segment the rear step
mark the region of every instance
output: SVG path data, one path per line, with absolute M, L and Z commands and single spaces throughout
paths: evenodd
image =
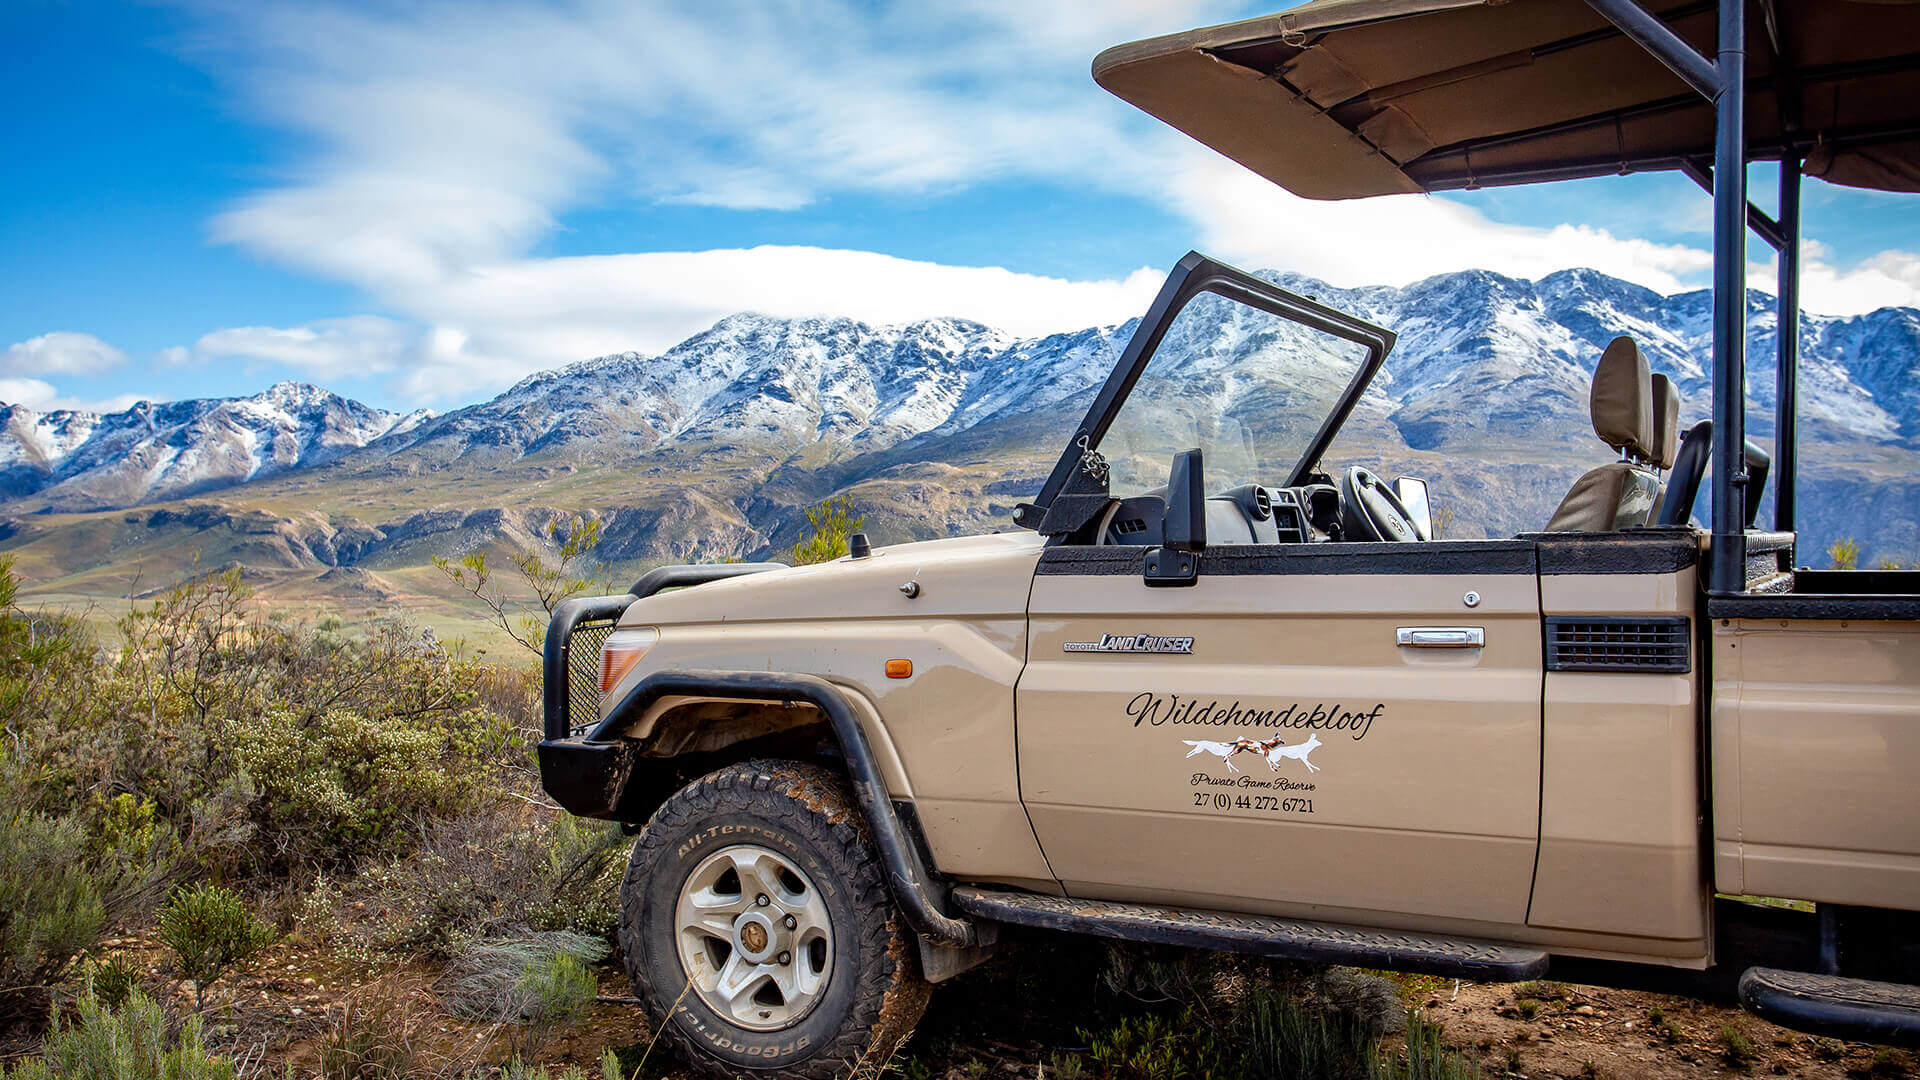
M 1239 915 L 959 887 L 952 891 L 953 903 L 970 914 L 995 921 L 1143 942 L 1202 948 L 1314 962 L 1368 966 L 1493 982 L 1531 980 L 1545 974 L 1549 956 L 1542 951 L 1520 947 L 1250 915 Z
M 1757 967 L 1746 970 L 1739 980 L 1738 995 L 1743 1005 L 1755 1014 L 1780 1026 L 1822 1036 L 1908 1047 L 1920 1047 L 1920 987 L 1819 974 Z

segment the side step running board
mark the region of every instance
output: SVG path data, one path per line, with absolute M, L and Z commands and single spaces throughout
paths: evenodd
M 995 921 L 1142 942 L 1202 948 L 1305 961 L 1377 967 L 1485 981 L 1521 981 L 1544 976 L 1548 966 L 1548 953 L 1528 948 L 1259 916 L 1229 914 L 958 887 L 951 892 L 952 903 L 967 913 Z
M 1908 1047 L 1920 1047 L 1920 987 L 1819 974 L 1757 967 L 1746 970 L 1738 982 L 1738 995 L 1743 1005 L 1755 1014 L 1780 1026 L 1823 1036 Z

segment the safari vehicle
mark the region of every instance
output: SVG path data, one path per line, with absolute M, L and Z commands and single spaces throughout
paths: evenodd
M 1544 528 L 1507 539 L 1436 539 L 1419 481 L 1386 482 L 1363 463 L 1370 387 L 1394 333 L 1196 254 L 1179 263 L 1077 423 L 1060 425 L 1058 462 L 1007 533 L 870 549 L 818 566 L 680 566 L 649 572 L 628 594 L 566 604 L 547 637 L 544 787 L 571 812 L 624 822 L 638 835 L 624 887 L 623 944 L 637 994 L 706 1072 L 833 1076 L 911 1026 L 932 984 L 981 960 L 1007 925 L 1490 980 L 1555 979 L 1733 997 L 1772 1021 L 1811 1032 L 1911 1045 L 1920 1040 L 1920 804 L 1920 574 L 1799 570 L 1794 548 L 1795 333 L 1780 334 L 1778 439 L 1770 456 L 1744 438 L 1746 229 L 1780 250 L 1782 322 L 1794 325 L 1800 175 L 1888 191 L 1920 190 L 1920 5 L 1834 0 L 1674 0 L 1657 13 L 1628 0 L 1318 0 L 1283 14 L 1109 49 L 1093 65 L 1099 84 L 1302 196 L 1327 200 L 1681 168 L 1713 191 L 1716 227 L 1711 417 L 1681 435 L 1676 392 L 1624 338 L 1594 362 L 1593 432 L 1621 457 L 1580 477 Z M 1780 214 L 1748 204 L 1746 163 L 1781 162 Z M 1772 530 L 1755 524 L 1767 480 L 1777 486 Z M 1704 483 L 1707 527 L 1691 522 Z

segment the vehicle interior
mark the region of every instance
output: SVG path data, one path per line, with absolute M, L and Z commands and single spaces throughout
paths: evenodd
M 1228 419 L 1210 418 L 1198 434 L 1192 419 L 1155 411 L 1143 422 L 1163 429 L 1150 460 L 1164 464 L 1174 454 L 1175 433 L 1197 445 L 1189 479 L 1204 494 L 1197 515 L 1169 502 L 1169 483 L 1144 484 L 1144 468 L 1120 469 L 1103 451 L 1121 440 L 1115 430 L 1150 397 L 1156 370 L 1166 382 L 1193 379 L 1183 360 L 1162 364 L 1170 323 L 1180 317 L 1183 308 L 1169 305 L 1158 323 L 1144 320 L 1109 381 L 1120 380 L 1122 397 L 1095 402 L 1061 463 L 1069 470 L 1060 495 L 1086 515 L 1068 528 L 1045 528 L 1059 544 L 1153 548 L 1167 543 L 1167 519 L 1186 512 L 1206 545 L 1248 545 L 1427 542 L 1434 534 L 1428 481 L 1411 475 L 1388 481 L 1361 464 L 1340 466 L 1336 477 L 1321 458 L 1379 368 L 1379 362 L 1358 360 L 1346 388 L 1327 401 L 1327 414 L 1295 415 L 1295 427 L 1319 427 L 1319 433 L 1291 462 L 1287 477 L 1273 478 L 1242 447 L 1259 436 Z M 1595 361 L 1587 408 L 1594 435 L 1619 458 L 1580 475 L 1539 531 L 1566 534 L 1612 534 L 1630 530 L 1699 528 L 1692 511 L 1708 466 L 1712 424 L 1703 420 L 1681 434 L 1682 395 L 1667 375 L 1655 371 L 1634 339 L 1622 335 L 1610 342 Z M 1314 303 L 1251 275 L 1195 254 L 1169 280 L 1168 291 L 1175 291 L 1189 262 L 1199 259 L 1212 274 L 1231 277 L 1255 293 L 1269 293 L 1303 305 Z M 1750 506 L 1757 511 L 1770 460 L 1763 448 L 1747 443 Z M 1233 459 L 1216 478 L 1214 454 L 1224 447 Z M 1141 457 L 1140 450 L 1124 446 L 1113 456 Z M 1287 432 L 1263 432 L 1285 446 Z

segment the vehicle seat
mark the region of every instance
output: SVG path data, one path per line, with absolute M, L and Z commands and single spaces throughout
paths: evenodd
M 1590 398 L 1591 419 L 1598 438 L 1622 454 L 1622 460 L 1591 470 L 1578 479 L 1552 516 L 1545 530 L 1607 532 L 1642 526 L 1648 522 L 1660 489 L 1660 481 L 1648 467 L 1656 461 L 1651 374 L 1647 360 L 1631 337 L 1620 336 L 1609 343 L 1595 369 Z
M 1654 430 L 1655 470 L 1663 473 L 1673 468 L 1677 458 L 1680 439 L 1678 427 L 1681 402 L 1679 391 L 1665 375 L 1656 373 L 1651 376 L 1651 396 Z M 1649 514 L 1648 523 L 1655 523 L 1660 520 L 1662 505 L 1671 482 L 1670 478 L 1662 487 Z

